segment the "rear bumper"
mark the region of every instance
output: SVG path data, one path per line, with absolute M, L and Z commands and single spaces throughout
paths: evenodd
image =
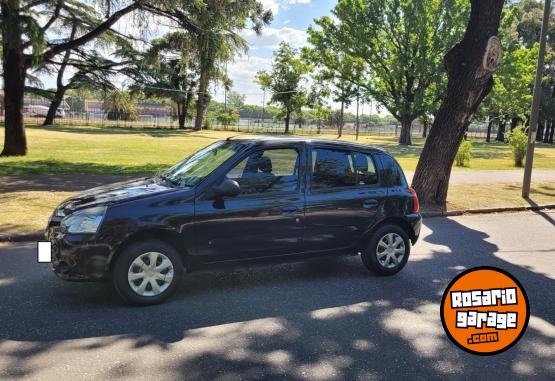
M 110 246 L 97 243 L 95 237 L 90 235 L 70 234 L 65 234 L 60 232 L 55 229 L 48 229 L 46 233 L 46 239 L 52 242 L 52 261 L 50 265 L 54 273 L 61 279 L 71 281 L 94 281 L 103 279 L 109 274 L 109 259 L 111 254 L 111 250 Z
M 418 213 L 414 214 L 412 214 L 407 216 L 408 221 L 410 224 L 412 228 L 412 233 L 410 236 L 411 241 L 414 246 L 418 240 L 420 235 L 422 224 L 422 216 Z

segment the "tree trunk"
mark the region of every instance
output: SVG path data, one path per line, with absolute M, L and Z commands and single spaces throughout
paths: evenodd
M 427 120 L 423 122 L 423 127 L 422 138 L 426 138 L 428 133 L 428 124 L 429 122 Z
M 344 124 L 344 103 L 342 100 L 341 105 L 340 118 L 339 122 L 338 131 L 338 138 L 341 138 Z
M 511 121 L 511 127 L 510 125 L 511 131 L 511 132 L 517 127 L 520 121 L 520 118 L 516 117 L 513 117 Z
M 204 117 L 204 113 L 206 106 L 207 93 L 209 79 L 206 70 L 201 70 L 197 100 L 196 115 L 194 130 L 197 131 L 203 130 L 202 129 Z
M 544 143 L 549 143 L 551 138 L 551 143 L 553 140 L 553 131 L 555 128 L 555 124 L 551 121 L 547 122 L 546 120 L 545 127 L 545 132 L 543 140 Z
M 284 133 L 287 134 L 289 134 L 290 121 L 291 111 L 287 111 L 286 113 L 285 122 L 285 129 Z
M 48 112 L 42 126 L 52 125 L 56 116 L 56 112 L 63 100 L 64 95 L 67 88 L 68 87 L 64 86 L 63 79 L 67 65 L 71 56 L 71 50 L 67 50 L 64 55 L 63 59 L 57 74 L 57 87 L 55 95 L 51 102 Z M 69 39 L 73 40 L 76 34 L 77 26 L 73 24 Z
M 491 138 L 491 134 L 493 122 L 493 119 L 490 118 L 488 122 L 487 132 L 486 141 L 488 143 L 490 143 Z
M 498 123 L 498 129 L 496 139 L 499 142 L 503 142 L 505 141 L 505 137 L 506 121 L 504 121 Z
M 178 127 L 180 129 L 184 129 L 185 127 L 185 114 L 183 110 L 184 109 L 183 106 L 184 101 L 181 99 L 177 101 L 176 102 L 177 111 Z
M 549 143 L 553 144 L 554 142 L 555 128 L 555 124 L 553 123 L 551 123 L 551 129 L 549 137 L 548 142 Z
M 51 102 L 47 114 L 43 123 L 43 126 L 52 125 L 54 121 L 56 114 L 56 112 L 60 106 L 63 100 L 63 99 L 66 89 L 65 87 L 58 87 L 54 96 L 54 97 Z
M 542 141 L 543 139 L 544 133 L 544 129 L 546 125 L 547 121 L 539 121 L 538 126 L 536 133 L 536 141 Z
M 418 193 L 423 205 L 427 207 L 433 206 L 445 208 L 450 176 L 453 162 L 464 134 L 470 123 L 472 115 L 493 86 L 492 72 L 484 68 L 483 64 L 488 40 L 497 34 L 504 0 L 471 0 L 471 14 L 463 40 L 452 48 L 445 56 L 444 61 L 448 77 L 448 83 L 444 100 L 436 116 L 417 166 L 413 181 L 413 186 Z
M 401 120 L 401 131 L 400 135 L 399 144 L 406 145 L 410 145 L 412 144 L 411 137 L 411 128 L 413 119 L 409 117 L 403 117 Z
M 19 18 L 20 1 L 16 0 L 2 1 L 1 5 L 2 15 L 2 54 L 4 89 L 5 133 L 3 150 L 0 156 L 19 156 L 26 155 L 27 151 L 27 145 L 23 117 L 24 93 L 26 70 L 25 58 L 23 50 L 21 24 Z

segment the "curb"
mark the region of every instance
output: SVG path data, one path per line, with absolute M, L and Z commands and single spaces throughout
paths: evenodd
M 535 211 L 555 209 L 555 204 L 548 204 L 544 205 L 525 206 L 515 207 L 488 208 L 480 209 L 460 210 L 439 212 L 422 212 L 422 217 L 427 218 L 449 217 L 466 215 L 471 214 L 486 214 L 510 212 L 531 211 Z M 0 242 L 22 242 L 39 241 L 44 239 L 44 232 L 38 230 L 38 232 L 15 234 L 0 234 Z
M 25 233 L 17 234 L 19 233 L 9 234 L 0 234 L 0 242 L 21 242 L 40 241 L 45 239 L 43 231 L 39 231 L 30 233 Z
M 533 211 L 537 211 L 544 210 L 555 209 L 555 204 L 547 204 L 545 205 L 538 205 L 526 206 L 510 207 L 488 208 L 479 209 L 459 210 L 448 211 L 438 212 L 426 212 L 424 211 L 421 213 L 424 218 L 430 218 L 445 217 L 460 216 L 470 214 L 484 214 L 501 213 L 510 212 Z

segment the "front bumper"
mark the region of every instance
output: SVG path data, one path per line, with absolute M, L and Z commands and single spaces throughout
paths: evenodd
M 63 280 L 74 281 L 89 281 L 100 280 L 106 277 L 109 272 L 109 260 L 111 253 L 111 249 L 109 245 L 102 244 L 97 242 L 95 235 L 72 234 L 60 232 L 59 227 L 49 227 L 46 232 L 46 239 L 52 242 L 52 261 L 50 266 L 56 275 Z

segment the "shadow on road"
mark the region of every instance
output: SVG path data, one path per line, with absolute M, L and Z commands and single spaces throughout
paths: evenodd
M 33 259 L 16 251 L 2 257 L 9 266 L 0 268 L 0 356 L 9 358 L 10 377 L 32 376 L 36 370 L 32 365 L 36 358 L 63 345 L 66 340 L 93 338 L 81 345 L 74 341 L 73 348 L 87 356 L 87 351 L 113 347 L 121 340 L 132 341 L 132 348 L 154 347 L 167 353 L 188 352 L 180 360 L 164 363 L 165 369 L 189 379 L 216 379 L 220 377 L 251 379 L 273 378 L 304 379 L 409 378 L 413 379 L 456 378 L 464 372 L 465 378 L 484 379 L 484 371 L 498 379 L 533 376 L 541 378 L 553 375 L 555 337 L 551 331 L 536 328 L 554 324 L 554 280 L 498 258 L 495 254 L 498 248 L 485 233 L 468 228 L 451 219 L 430 219 L 426 224 L 432 233 L 423 238 L 435 250 L 413 257 L 404 271 L 394 277 L 379 277 L 369 274 L 357 258 L 321 260 L 307 263 L 194 273 L 186 278 L 176 296 L 164 305 L 145 308 L 123 307 L 108 288 L 94 284 L 74 284 L 58 281 L 45 269 L 37 270 Z M 529 328 L 521 342 L 509 351 L 491 358 L 470 355 L 461 351 L 449 342 L 442 330 L 439 315 L 440 296 L 450 280 L 462 270 L 480 265 L 500 267 L 515 275 L 528 291 L 532 313 L 540 324 Z M 137 371 L 130 359 L 119 364 L 118 376 L 133 377 Z M 24 342 L 23 349 L 5 350 L 1 343 L 6 340 Z M 114 376 L 106 373 L 98 378 Z

